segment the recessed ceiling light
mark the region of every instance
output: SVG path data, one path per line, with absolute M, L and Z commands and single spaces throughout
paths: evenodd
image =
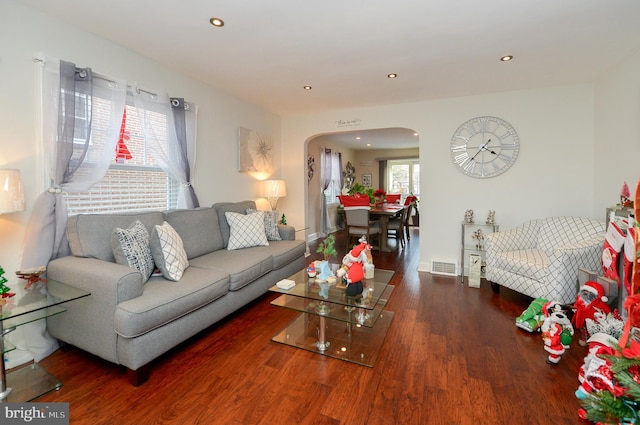
M 224 26 L 224 22 L 223 20 L 219 18 L 214 17 L 210 19 L 210 22 L 213 26 L 218 27 L 222 27 Z
M 302 89 L 307 90 L 311 90 L 312 88 L 312 86 L 309 86 L 307 85 L 302 87 L 304 88 Z
M 500 60 L 504 62 L 511 61 L 514 57 L 511 55 L 507 55 L 500 58 Z
M 356 136 L 356 140 L 360 140 L 362 138 L 360 136 Z
M 371 147 L 371 143 L 367 143 L 366 145 L 367 147 Z
M 397 78 L 398 75 L 394 73 L 391 73 L 387 75 L 387 77 L 393 79 L 393 78 Z

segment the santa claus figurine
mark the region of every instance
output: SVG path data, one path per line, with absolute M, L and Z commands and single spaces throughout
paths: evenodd
M 594 391 L 610 390 L 613 394 L 614 385 L 612 381 L 613 374 L 610 369 L 611 363 L 606 357 L 606 355 L 614 355 L 615 351 L 613 347 L 617 344 L 617 340 L 613 337 L 605 333 L 596 333 L 588 339 L 589 350 L 583 364 L 579 369 L 578 378 L 580 384 L 575 393 L 576 397 L 582 400 L 586 399 L 588 395 Z
M 343 257 L 342 266 L 336 273 L 336 275 L 346 281 L 346 286 L 345 293 L 349 296 L 355 296 L 360 294 L 363 292 L 364 268 L 364 263 L 367 259 L 365 250 L 370 248 L 365 240 L 358 245 L 357 245 Z
M 607 304 L 608 298 L 604 295 L 604 291 L 602 285 L 593 281 L 588 281 L 581 287 L 576 299 L 574 306 L 575 311 L 572 320 L 575 328 L 581 330 L 580 344 L 584 346 L 589 336 L 586 327 L 585 319 L 593 319 L 597 311 L 606 314 L 610 313 L 611 309 Z

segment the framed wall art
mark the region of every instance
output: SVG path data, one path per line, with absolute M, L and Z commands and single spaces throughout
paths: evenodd
M 269 137 L 253 130 L 240 127 L 238 134 L 238 171 L 244 173 L 270 173 L 273 168 L 273 143 Z
M 371 187 L 371 183 L 372 175 L 370 174 L 363 174 L 362 177 L 362 182 L 363 186 L 367 187 Z

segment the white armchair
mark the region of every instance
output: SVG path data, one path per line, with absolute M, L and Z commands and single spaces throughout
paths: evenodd
M 499 290 L 499 285 L 534 298 L 540 297 L 564 303 L 574 302 L 578 290 L 577 283 L 578 268 L 596 271 L 601 271 L 601 257 L 605 234 L 605 223 L 586 218 L 574 217 L 552 217 L 543 219 L 532 220 L 513 229 L 485 235 L 486 263 L 486 278 L 492 285 L 495 292 Z

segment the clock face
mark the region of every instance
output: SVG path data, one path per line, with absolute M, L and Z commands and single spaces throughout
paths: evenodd
M 462 124 L 453 134 L 450 147 L 452 160 L 455 166 L 466 175 L 477 178 L 484 178 L 495 177 L 510 168 L 517 158 L 519 151 L 519 138 L 514 128 L 508 122 L 496 117 L 485 116 L 471 119 Z

